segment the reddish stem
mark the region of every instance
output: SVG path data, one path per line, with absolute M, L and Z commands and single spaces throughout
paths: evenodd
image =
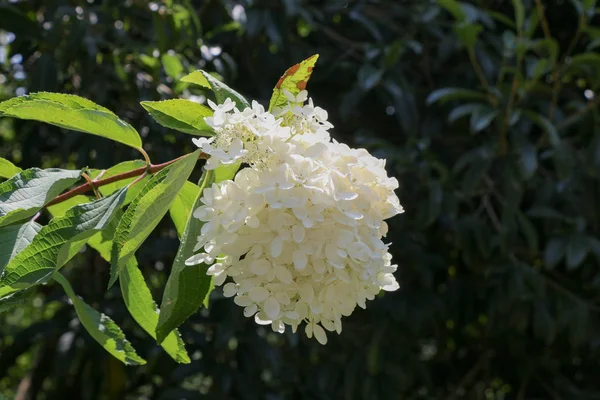
M 79 186 L 58 196 L 44 206 L 48 207 L 64 201 L 80 194 L 86 193 L 94 188 L 98 188 L 105 185 L 122 180 L 134 177 L 139 176 L 145 173 L 152 174 L 156 173 L 188 155 L 185 155 L 161 164 L 145 166 L 126 172 L 109 177 L 104 179 L 86 183 Z M 201 153 L 199 158 L 206 158 L 206 154 Z

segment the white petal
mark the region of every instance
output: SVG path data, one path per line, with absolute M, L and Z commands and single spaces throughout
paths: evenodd
M 283 247 L 283 243 L 282 239 L 278 236 L 272 240 L 270 247 L 271 256 L 273 257 L 277 257 L 282 254 Z
M 269 296 L 270 294 L 269 290 L 268 290 L 263 287 L 254 287 L 249 291 L 248 295 L 252 301 L 256 302 L 257 303 L 265 301 Z
M 386 291 L 393 291 L 398 290 L 400 286 L 399 286 L 398 282 L 394 280 L 395 281 L 382 287 L 383 290 Z
M 233 297 L 237 292 L 237 288 L 235 283 L 230 282 L 223 286 L 223 293 L 225 297 Z
M 248 296 L 243 295 L 239 295 L 234 298 L 234 303 L 240 306 L 245 307 L 250 305 L 253 304 L 251 300 Z
M 313 288 L 310 284 L 306 283 L 308 284 L 303 284 L 300 288 L 299 292 L 300 296 L 304 302 L 309 303 L 311 303 L 313 299 L 314 295 L 314 290 Z
M 185 261 L 185 265 L 189 266 L 196 265 L 200 264 L 205 262 L 208 255 L 209 254 L 203 253 L 199 253 L 192 256 Z
M 264 259 L 260 259 L 253 261 L 250 265 L 250 269 L 254 274 L 259 275 L 263 275 L 267 273 L 271 268 L 271 264 L 268 260 Z
M 308 259 L 306 254 L 301 251 L 297 250 L 293 252 L 293 257 L 294 265 L 295 269 L 300 270 L 302 270 L 306 268 L 307 263 Z
M 280 265 L 276 265 L 274 268 L 276 277 L 283 283 L 288 284 L 292 282 L 293 280 L 292 274 L 290 272 L 286 267 Z
M 256 304 L 252 304 L 246 307 L 245 307 L 243 312 L 245 317 L 250 317 L 256 313 L 258 308 Z
M 279 315 L 280 311 L 280 305 L 278 301 L 273 297 L 269 297 L 265 302 L 263 308 L 266 315 L 272 320 L 276 319 Z
M 298 224 L 292 226 L 292 233 L 294 240 L 296 243 L 300 243 L 304 240 L 305 236 L 305 229 L 302 225 Z
M 315 324 L 313 329 L 315 337 L 320 344 L 325 345 L 327 342 L 327 336 L 325 331 L 320 325 L 316 324 Z
M 260 312 L 256 314 L 255 315 L 255 322 L 260 325 L 268 325 L 272 323 L 272 320 L 269 320 L 267 316 L 266 316 L 264 312 Z

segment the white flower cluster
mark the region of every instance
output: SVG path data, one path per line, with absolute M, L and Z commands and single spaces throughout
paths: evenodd
M 204 190 L 201 205 L 193 215 L 204 222 L 195 251 L 203 250 L 189 259 L 187 265 L 209 264 L 208 274 L 213 275 L 215 285 L 223 285 L 229 275 L 234 281 L 224 284 L 223 293 L 244 308 L 244 316 L 253 316 L 258 324 L 271 324 L 273 331 L 282 332 L 288 324 L 294 332 L 302 321 L 306 322 L 306 334 L 324 344 L 328 340 L 324 330 L 342 332 L 341 317 L 350 315 L 358 304 L 362 308 L 382 290 L 393 291 L 399 287 L 393 275 L 398 266 L 392 264 L 387 244 L 382 241 L 388 230 L 385 220 L 403 211 L 394 192 L 398 185 L 397 179 L 388 177 L 384 167 L 385 161 L 374 158 L 364 149 L 354 149 L 330 139 L 326 112 L 310 103 L 303 105 L 307 97 L 304 91 L 295 97 L 288 94 L 290 105 L 273 116 L 257 104 L 239 112 L 230 101 L 218 106 L 213 104 L 214 116 L 206 121 L 215 128 L 215 138 L 195 140 L 210 157 L 206 169 L 214 168 L 220 164 L 242 162 L 251 165 L 240 170 L 233 180 L 224 181 Z

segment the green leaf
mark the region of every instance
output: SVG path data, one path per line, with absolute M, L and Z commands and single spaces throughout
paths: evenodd
M 468 23 L 463 23 L 457 24 L 454 26 L 454 30 L 458 36 L 461 43 L 469 52 L 473 52 L 479 35 L 483 29 L 482 24 L 472 23 Z
M 188 219 L 193 209 L 195 201 L 200 191 L 199 187 L 191 182 L 187 181 L 177 195 L 170 208 L 169 211 L 171 218 L 175 225 L 179 238 L 182 236 Z
M 111 259 L 111 275 L 109 283 L 109 287 L 117 281 L 120 271 L 126 264 L 128 259 L 134 254 L 167 212 L 175 198 L 196 165 L 201 150 L 197 150 L 164 169 L 152 177 L 147 184 L 132 202 L 121 219 L 115 235 Z
M 523 28 L 523 26 L 525 19 L 525 8 L 523 4 L 522 0 L 512 0 L 514 10 L 515 14 L 515 20 L 518 33 L 519 32 L 521 32 Z
M 131 257 L 122 271 L 120 277 L 120 285 L 124 300 L 129 312 L 136 321 L 152 338 L 156 339 L 155 333 L 159 316 L 159 310 L 154 302 L 150 291 L 138 267 L 135 257 Z M 89 239 L 88 245 L 97 251 L 103 259 L 110 262 L 112 245 L 116 229 L 122 216 L 120 211 L 117 215 L 105 229 L 97 233 Z M 178 332 L 174 330 L 161 345 L 177 362 L 186 363 L 190 362 L 187 352 Z
M 14 308 L 21 305 L 25 302 L 29 300 L 36 292 L 32 289 L 21 291 L 13 294 L 0 299 L 0 314 L 9 311 Z
M 286 70 L 274 87 L 272 96 L 269 105 L 269 111 L 272 111 L 275 107 L 282 108 L 288 104 L 288 100 L 284 94 L 284 89 L 295 95 L 306 88 L 307 83 L 310 78 L 314 67 L 320 55 L 316 54 L 293 66 Z
M 487 128 L 491 123 L 498 115 L 500 111 L 495 110 L 490 107 L 485 106 L 477 109 L 471 114 L 470 124 L 473 131 L 477 133 Z
M 548 136 L 549 141 L 553 147 L 558 147 L 560 144 L 560 137 L 558 132 L 556 128 L 550 120 L 538 113 L 531 111 L 523 111 L 522 114 L 530 119 L 542 129 L 545 131 Z
M 140 103 L 159 124 L 168 128 L 194 135 L 207 136 L 211 136 L 213 129 L 205 122 L 204 118 L 213 115 L 213 111 L 209 108 L 203 105 L 184 99 L 173 99 L 161 101 L 145 101 Z
M 212 286 L 212 278 L 206 274 L 207 267 L 202 265 L 196 266 L 186 266 L 185 262 L 193 253 L 203 222 L 192 216 L 193 210 L 197 208 L 201 203 L 200 199 L 204 188 L 209 187 L 214 181 L 214 171 L 205 170 L 199 184 L 200 189 L 187 219 L 187 223 L 181 237 L 181 243 L 174 261 L 164 292 L 161 305 L 161 312 L 157 329 L 157 341 L 162 342 L 168 334 L 179 326 L 190 316 L 198 310 L 207 299 Z
M 590 249 L 590 243 L 584 235 L 579 234 L 575 234 L 570 237 L 567 244 L 566 249 L 566 254 L 567 268 L 570 270 L 577 268 L 583 261 L 587 255 Z
M 528 219 L 519 209 L 516 214 L 517 220 L 520 226 L 523 235 L 526 241 L 529 246 L 529 250 L 532 255 L 536 255 L 538 251 L 539 240 L 537 231 L 535 227 L 529 219 Z
M 77 205 L 68 210 L 64 216 L 55 218 L 37 234 L 30 245 L 26 247 L 9 262 L 0 281 L 0 298 L 15 291 L 45 282 L 49 279 L 54 271 L 59 269 L 82 248 L 91 236 L 108 226 L 123 202 L 128 189 L 124 188 L 107 197 L 88 203 Z
M 534 304 L 534 318 L 533 325 L 534 333 L 536 337 L 543 340 L 547 345 L 551 344 L 554 340 L 556 335 L 556 329 L 554 321 L 546 305 L 541 301 L 536 301 Z
M 442 7 L 448 11 L 457 21 L 462 21 L 466 19 L 466 14 L 461 5 L 457 0 L 438 0 L 437 3 Z
M 129 160 L 115 165 L 104 172 L 100 179 L 105 179 L 124 173 L 141 168 L 146 168 L 146 163 L 142 160 Z M 134 176 L 130 178 L 122 179 L 117 181 L 100 187 L 99 190 L 102 195 L 105 196 L 112 194 L 117 190 L 129 184 L 140 177 L 138 176 Z M 137 195 L 148 181 L 151 176 L 146 176 L 134 185 L 130 187 L 125 198 L 124 205 L 129 204 Z M 99 170 L 94 170 L 90 175 L 91 178 L 97 178 L 100 172 Z
M 16 166 L 11 162 L 5 159 L 0 157 L 0 178 L 10 178 L 22 171 L 22 169 Z
M 168 76 L 176 79 L 183 74 L 184 68 L 178 56 L 177 55 L 163 54 L 161 58 L 162 64 L 164 69 Z
M 152 297 L 152 295 L 136 262 L 135 257 L 130 257 L 126 265 L 121 271 L 120 276 L 120 283 L 121 289 L 125 303 L 131 315 L 142 328 L 152 337 L 156 339 L 156 330 L 159 319 L 159 311 Z M 180 363 L 189 364 L 190 359 L 187 353 L 183 342 L 178 332 L 172 331 L 161 344 L 165 351 L 176 361 Z
M 78 180 L 81 174 L 81 170 L 73 170 L 51 169 L 42 170 L 37 168 L 32 168 L 21 172 L 10 179 L 0 184 L 0 227 L 31 217 L 41 209 L 46 204 Z
M 481 103 L 468 103 L 456 107 L 449 113 L 448 118 L 448 122 L 453 122 L 462 117 L 471 114 L 485 105 Z
M 553 269 L 563 258 L 565 254 L 565 250 L 566 246 L 565 240 L 561 238 L 554 238 L 547 243 L 544 254 L 544 262 L 547 269 Z
M 34 238 L 42 228 L 42 226 L 33 221 L 29 221 L 19 225 L 12 225 L 0 228 L 0 273 L 3 271 L 5 266 L 21 251 L 32 242 Z
M 90 196 L 84 195 L 77 195 L 75 196 L 63 201 L 48 207 L 47 209 L 53 217 L 59 217 L 64 216 L 69 209 L 77 205 L 90 202 L 94 200 L 94 198 Z
M 54 280 L 60 284 L 73 303 L 78 317 L 82 324 L 91 336 L 106 350 L 112 355 L 127 365 L 143 365 L 147 362 L 138 355 L 119 327 L 107 316 L 97 311 L 91 307 L 75 294 L 70 284 L 64 276 L 58 272 L 53 273 Z
M 183 77 L 180 81 L 184 82 L 196 84 L 210 89 L 214 92 L 217 103 L 222 104 L 228 98 L 235 102 L 239 111 L 251 106 L 243 96 L 220 81 L 207 72 L 202 70 L 197 70 Z
M 0 103 L 0 116 L 4 116 L 44 122 L 68 129 L 104 137 L 140 150 L 142 146 L 141 138 L 132 126 L 120 119 L 112 112 L 86 99 L 72 95 L 42 92 L 14 98 Z
M 487 99 L 486 95 L 482 92 L 467 89 L 459 88 L 443 88 L 434 91 L 427 97 L 426 102 L 429 106 L 430 105 L 437 102 L 444 102 L 452 100 L 460 99 L 479 100 L 485 100 Z

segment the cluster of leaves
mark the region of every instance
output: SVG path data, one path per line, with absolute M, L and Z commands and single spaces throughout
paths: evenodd
M 145 168 L 126 170 L 136 162 L 123 162 L 103 171 L 48 169 L 33 168 L 22 171 L 8 160 L 0 158 L 0 177 L 9 178 L 0 185 L 0 244 L 3 252 L 0 262 L 0 309 L 6 311 L 18 305 L 34 286 L 45 283 L 52 279 L 61 285 L 71 300 L 83 326 L 108 352 L 127 365 L 142 365 L 147 362 L 137 354 L 120 329 L 108 316 L 95 310 L 76 295 L 68 281 L 59 271 L 86 244 L 98 251 L 100 256 L 111 263 L 109 289 L 119 279 L 124 301 L 133 318 L 176 362 L 189 363 L 190 359 L 176 328 L 207 302 L 212 287 L 211 278 L 202 267 L 186 267 L 185 262 L 193 253 L 202 225 L 191 213 L 199 206 L 203 188 L 234 176 L 240 165 L 221 166 L 213 170 L 205 170 L 197 186 L 188 180 L 201 154 L 200 149 L 162 165 L 152 165 L 136 130 L 107 109 L 79 96 L 42 92 L 0 102 L 0 116 L 45 122 L 62 128 L 104 137 L 139 150 L 146 159 Z M 160 311 L 156 306 L 136 260 L 135 253 L 169 211 L 181 241 L 167 282 Z M 215 134 L 203 118 L 212 115 L 212 109 L 182 98 L 157 102 L 147 101 L 141 103 L 162 126 L 194 135 L 208 135 Z M 250 106 L 244 97 L 205 71 L 199 69 L 181 80 L 212 90 L 218 105 L 231 98 L 240 110 Z M 271 104 L 280 106 L 284 88 L 296 95 L 305 85 L 311 73 L 306 74 L 307 66 L 312 69 L 316 55 L 288 70 L 274 88 Z M 44 227 L 35 221 L 46 207 L 52 217 Z M 83 177 L 89 182 L 63 194 L 58 195 Z M 78 193 L 93 190 L 98 198 L 94 200 Z M 135 190 L 134 185 L 140 181 L 146 181 L 141 190 Z M 130 178 L 139 172 L 140 176 L 130 183 Z
M 0 90 L 11 96 L 18 87 L 80 94 L 116 111 L 139 130 L 151 159 L 168 160 L 190 152 L 189 138 L 171 129 L 163 129 L 140 111 L 139 101 L 207 95 L 201 88 L 177 80 L 195 68 L 214 70 L 246 97 L 268 102 L 272 85 L 285 67 L 318 51 L 322 68 L 312 77 L 310 92 L 316 103 L 328 110 L 338 139 L 363 147 L 388 160 L 389 171 L 402 183 L 401 201 L 407 211 L 390 225 L 391 252 L 400 265 L 401 291 L 372 302 L 366 311 L 356 311 L 344 324 L 344 333 L 323 348 L 293 335 L 273 335 L 244 318 L 239 309 L 213 291 L 210 308 L 195 314 L 180 329 L 193 363 L 177 366 L 128 317 L 117 287 L 105 292 L 110 270 L 96 251 L 80 251 L 71 261 L 69 280 L 89 304 L 110 314 L 149 363 L 136 369 L 124 369 L 98 346 L 86 345 L 90 339 L 72 319 L 72 308 L 57 285 L 42 285 L 17 311 L 0 314 L 0 388 L 9 398 L 29 381 L 29 393 L 60 399 L 71 394 L 85 399 L 114 398 L 298 398 L 597 398 L 600 327 L 597 322 L 600 295 L 597 239 L 600 233 L 598 178 L 600 134 L 598 103 L 598 4 L 589 0 L 549 1 L 443 1 L 384 0 L 304 1 L 204 1 L 126 2 L 23 0 L 8 6 L 0 5 L 0 26 L 17 36 L 8 46 L 9 57 L 20 54 L 24 62 L 0 65 L 7 82 Z M 65 133 L 48 125 L 0 118 L 1 155 L 21 165 L 68 168 L 89 164 L 103 168 L 134 157 L 135 151 L 89 136 Z M 178 251 L 177 231 L 169 220 L 161 222 L 135 255 L 154 296 L 164 289 L 168 266 Z

